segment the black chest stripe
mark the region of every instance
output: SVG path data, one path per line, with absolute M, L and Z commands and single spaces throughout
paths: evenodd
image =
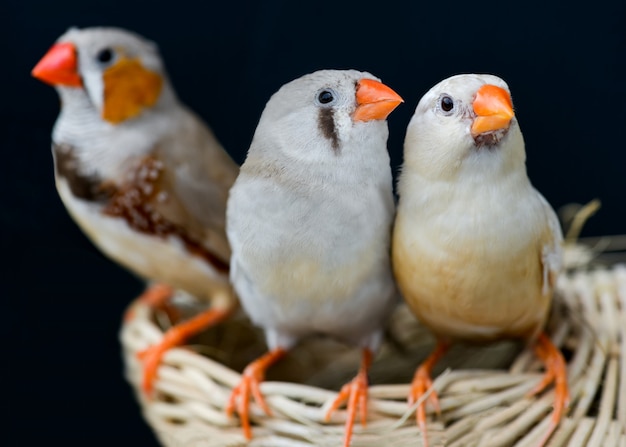
M 339 142 L 334 119 L 334 112 L 332 108 L 320 108 L 318 116 L 318 126 L 322 132 L 324 136 L 331 141 L 332 148 L 336 153 L 339 149 Z
M 80 199 L 93 202 L 104 202 L 111 196 L 111 192 L 102 187 L 102 183 L 100 179 L 95 176 L 85 176 L 79 172 L 79 166 L 71 146 L 64 144 L 53 144 L 53 149 L 55 157 L 55 167 L 57 176 L 64 178 L 68 183 L 70 189 L 73 195 Z

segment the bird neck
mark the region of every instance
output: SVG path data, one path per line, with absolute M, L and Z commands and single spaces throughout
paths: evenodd
M 330 148 L 320 148 L 316 139 L 304 143 L 298 139 L 289 140 L 284 134 L 276 132 L 255 135 L 245 162 L 242 167 L 242 171 L 264 178 L 270 178 L 280 183 L 288 183 L 301 188 L 310 188 L 314 189 L 325 188 L 335 185 L 357 186 L 375 183 L 392 184 L 390 160 L 386 145 L 387 132 L 380 132 L 369 138 L 362 138 L 342 141 L 341 147 L 335 151 Z
M 155 107 L 145 111 L 139 117 L 117 124 L 112 124 L 102 119 L 100 112 L 83 89 L 67 88 L 60 88 L 59 92 L 62 102 L 62 106 L 53 130 L 52 137 L 54 143 L 72 147 L 77 163 L 86 170 L 92 171 L 96 170 L 99 176 L 106 178 L 114 178 L 119 175 L 124 164 L 131 158 L 143 156 L 153 150 L 158 141 L 181 125 L 185 112 L 173 95 L 162 99 L 169 104 L 161 104 L 161 99 Z M 84 174 L 94 174 L 94 172 L 84 172 Z

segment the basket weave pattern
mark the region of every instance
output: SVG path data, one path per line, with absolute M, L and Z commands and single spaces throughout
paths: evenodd
M 268 417 L 255 403 L 251 404 L 251 418 L 254 424 L 252 442 L 245 441 L 237 418 L 228 418 L 223 410 L 232 389 L 239 383 L 242 366 L 264 351 L 261 334 L 242 315 L 214 331 L 207 343 L 169 350 L 159 371 L 155 396 L 149 400 L 140 393 L 141 365 L 135 354 L 162 339 L 165 324 L 158 322 L 149 307 L 135 303 L 132 318 L 124 322 L 120 336 L 124 354 L 127 378 L 134 388 L 146 419 L 165 447 L 249 446 L 300 447 L 341 445 L 346 411 L 337 411 L 329 423 L 322 422 L 324 414 L 342 384 L 354 375 L 358 366 L 358 351 L 323 341 L 314 341 L 295 348 L 289 357 L 295 358 L 260 386 L 273 413 Z M 608 268 L 586 269 L 560 276 L 552 314 L 547 329 L 551 338 L 563 351 L 567 359 L 571 399 L 569 411 L 550 441 L 550 446 L 606 446 L 626 447 L 626 276 L 626 265 L 616 265 Z M 430 415 L 429 436 L 430 446 L 534 446 L 547 429 L 554 395 L 551 387 L 538 397 L 525 397 L 542 377 L 541 364 L 529 350 L 507 343 L 483 348 L 460 347 L 442 360 L 434 386 L 440 397 L 442 416 Z M 410 380 L 415 368 L 433 346 L 433 339 L 404 306 L 400 306 L 392 318 L 389 337 L 371 369 L 367 427 L 356 424 L 352 446 L 420 446 L 422 441 L 414 419 L 414 410 L 406 403 Z M 240 335 L 247 331 L 250 339 Z

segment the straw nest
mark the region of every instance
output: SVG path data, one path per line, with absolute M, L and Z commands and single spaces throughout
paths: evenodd
M 322 422 L 325 411 L 342 385 L 354 376 L 359 364 L 359 350 L 328 340 L 308 339 L 290 352 L 288 357 L 271 368 L 261 388 L 273 413 L 270 417 L 252 402 L 253 439 L 247 443 L 237 419 L 225 416 L 224 406 L 245 365 L 265 351 L 262 333 L 241 313 L 227 322 L 208 330 L 185 347 L 171 350 L 165 355 L 152 399 L 146 399 L 140 390 L 142 368 L 136 353 L 159 341 L 170 323 L 165 313 L 156 313 L 140 303 L 133 303 L 132 318 L 124 321 L 120 335 L 128 380 L 136 391 L 144 416 L 165 447 L 251 446 L 300 447 L 341 445 L 346 411 L 337 411 L 329 423 Z M 551 439 L 550 446 L 626 446 L 626 265 L 614 263 L 605 243 L 608 239 L 597 239 L 592 243 L 607 255 L 604 262 L 587 244 L 569 244 L 566 261 L 570 269 L 560 277 L 547 332 L 566 355 L 571 392 L 571 404 L 567 415 Z M 538 397 L 525 396 L 542 378 L 541 365 L 529 349 L 512 342 L 502 342 L 484 347 L 455 346 L 438 365 L 434 386 L 440 397 L 442 415 L 429 414 L 429 438 L 431 446 L 533 446 L 547 429 L 554 394 L 551 388 Z M 398 308 L 390 322 L 385 342 L 371 369 L 367 427 L 356 424 L 352 446 L 420 446 L 422 441 L 414 419 L 414 408 L 409 408 L 406 400 L 413 372 L 434 346 L 434 340 L 403 305 Z M 177 309 L 183 315 L 197 311 L 192 300 L 179 296 Z

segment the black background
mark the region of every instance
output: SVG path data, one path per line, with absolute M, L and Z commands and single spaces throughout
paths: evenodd
M 9 392 L 2 405 L 11 415 L 0 433 L 1 445 L 45 445 L 56 440 L 65 445 L 153 445 L 155 441 L 123 376 L 118 335 L 123 308 L 142 289 L 139 281 L 99 254 L 68 217 L 54 189 L 49 135 L 60 106 L 55 90 L 29 77 L 30 70 L 60 34 L 70 26 L 108 25 L 129 28 L 158 42 L 178 96 L 208 122 L 238 163 L 242 162 L 260 114 L 269 96 L 283 83 L 321 68 L 354 68 L 374 73 L 406 99 L 390 117 L 389 147 L 395 172 L 400 162 L 405 128 L 420 97 L 437 81 L 459 72 L 489 72 L 503 77 L 510 86 L 527 147 L 529 178 L 555 208 L 571 202 L 585 203 L 596 197 L 603 201 L 602 209 L 585 227 L 583 236 L 626 233 L 625 193 L 626 62 L 626 4 L 622 1 L 583 3 L 562 8 L 544 1 L 540 6 L 521 1 L 512 3 L 387 1 L 381 3 L 270 1 L 249 4 L 242 2 L 140 2 L 111 0 L 99 3 L 74 0 L 3 1 L 0 39 L 3 95 L 0 110 L 3 160 L 0 164 L 3 271 L 3 341 L 9 355 L 2 358 L 3 385 Z

